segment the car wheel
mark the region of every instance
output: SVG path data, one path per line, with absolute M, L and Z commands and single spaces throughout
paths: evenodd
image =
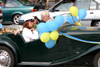
M 14 56 L 11 50 L 8 48 L 4 46 L 0 46 L 0 67 L 14 67 Z
M 93 26 L 95 26 L 100 27 L 100 21 L 95 21 L 93 24 Z
M 100 67 L 100 52 L 98 53 L 97 53 L 94 59 L 94 67 Z
M 21 16 L 20 14 L 17 14 L 13 16 L 13 23 L 15 24 L 19 24 L 19 20 Z

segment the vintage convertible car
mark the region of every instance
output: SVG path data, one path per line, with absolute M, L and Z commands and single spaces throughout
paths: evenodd
M 45 44 L 40 41 L 40 39 L 29 42 L 25 42 L 25 41 L 21 34 L 17 34 L 16 36 L 12 33 L 4 33 L 0 35 L 0 67 L 14 67 L 14 65 L 18 65 L 16 64 L 23 65 L 30 65 L 45 66 L 49 66 L 61 64 L 83 57 L 83 56 L 95 51 L 96 51 L 96 54 L 93 56 L 95 56 L 94 61 L 94 67 L 100 67 L 100 52 L 98 52 L 100 49 L 100 28 L 96 27 L 80 27 L 74 26 L 73 24 L 71 25 L 64 25 L 62 26 L 58 29 L 60 37 L 59 38 L 57 41 L 57 42 L 54 47 L 50 49 L 46 48 Z M 92 60 L 91 62 L 93 62 Z

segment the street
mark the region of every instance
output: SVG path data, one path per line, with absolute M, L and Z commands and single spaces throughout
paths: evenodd
M 75 65 L 59 65 L 57 66 L 49 66 L 52 67 L 94 67 L 92 66 L 87 66 Z M 19 66 L 19 65 L 16 67 L 44 67 L 42 66 Z

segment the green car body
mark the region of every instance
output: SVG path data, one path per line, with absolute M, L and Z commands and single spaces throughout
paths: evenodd
M 100 50 L 100 32 L 99 28 L 94 28 L 98 30 L 79 30 L 81 29 L 74 30 L 67 28 L 67 30 L 65 30 L 59 29 L 60 36 L 59 39 L 58 39 L 56 44 L 53 48 L 49 49 L 45 46 L 45 43 L 42 43 L 40 40 L 40 39 L 33 41 L 29 42 L 25 42 L 25 41 L 21 34 L 17 34 L 16 36 L 12 33 L 6 33 L 2 35 L 0 35 L 0 46 L 4 46 L 10 49 L 14 55 L 15 60 L 15 64 L 24 65 L 32 65 L 43 66 L 47 66 L 56 65 L 68 62 L 79 58 L 85 55 L 90 53 L 91 52 L 98 50 Z M 94 29 L 93 27 L 92 29 Z
M 13 23 L 18 24 L 19 23 L 19 19 L 21 15 L 32 12 L 35 12 L 31 10 L 35 9 L 38 10 L 40 9 L 40 6 L 38 5 L 34 5 L 34 4 L 28 1 L 27 2 L 27 3 L 31 3 L 32 4 L 23 4 L 23 2 L 21 2 L 18 0 L 9 0 L 5 1 L 5 6 L 6 7 L 2 8 L 3 19 L 3 23 L 10 23 L 15 22 Z M 11 2 L 11 3 L 10 4 L 10 2 Z M 12 4 L 13 3 L 15 4 Z M 42 7 L 41 6 L 41 8 L 42 8 Z M 16 16 L 16 17 L 15 18 L 15 16 Z M 16 18 L 17 17 L 19 18 Z M 15 21 L 14 22 L 14 20 L 15 20 Z

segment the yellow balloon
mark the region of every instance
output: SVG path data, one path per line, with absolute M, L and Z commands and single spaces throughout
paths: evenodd
M 56 31 L 52 31 L 54 32 L 51 32 L 50 36 L 52 40 L 57 40 L 59 36 L 59 33 Z
M 73 5 L 70 9 L 70 13 L 73 14 L 71 15 L 77 17 L 78 15 L 78 9 L 74 6 Z
M 76 22 L 77 27 L 78 26 L 81 26 L 81 22 Z
M 50 39 L 50 33 L 43 33 L 40 38 L 41 41 L 44 42 L 44 43 L 49 41 Z

